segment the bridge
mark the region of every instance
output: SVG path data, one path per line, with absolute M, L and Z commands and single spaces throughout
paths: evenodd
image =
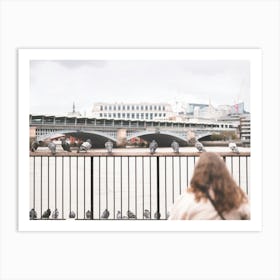
M 236 132 L 238 127 L 234 123 L 222 121 L 199 120 L 180 121 L 160 120 L 156 121 L 138 120 L 110 119 L 106 119 L 82 117 L 52 116 L 54 115 L 30 115 L 29 121 L 30 125 L 30 135 L 34 137 L 39 141 L 44 141 L 51 138 L 56 138 L 64 136 L 72 136 L 84 140 L 91 138 L 95 147 L 104 147 L 104 143 L 109 139 L 118 147 L 124 147 L 130 141 L 135 138 L 139 138 L 150 143 L 153 139 L 157 141 L 160 147 L 168 147 L 174 139 L 182 146 L 187 146 L 192 138 L 200 140 L 208 136 L 226 131 Z

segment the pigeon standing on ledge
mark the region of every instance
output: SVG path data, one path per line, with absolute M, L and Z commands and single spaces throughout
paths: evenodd
M 39 142 L 37 141 L 33 141 L 31 144 L 31 151 L 34 152 L 36 151 L 39 146 Z
M 55 219 L 57 219 L 59 215 L 59 212 L 57 208 L 53 211 L 52 216 L 52 218 Z
M 128 218 L 131 219 L 136 219 L 136 216 L 132 211 L 128 210 L 127 213 Z
M 111 154 L 112 153 L 113 145 L 112 141 L 108 140 L 105 144 L 105 148 L 106 148 L 108 153 Z
M 42 218 L 49 219 L 49 218 L 51 214 L 51 211 L 52 210 L 48 209 L 42 214 Z
M 86 141 L 82 143 L 77 152 L 78 153 L 82 151 L 85 151 L 86 152 L 91 149 L 92 145 L 91 139 L 87 139 Z
M 152 153 L 153 155 L 158 147 L 158 145 L 156 141 L 154 140 L 153 139 L 149 146 L 150 151 L 151 155 Z
M 232 152 L 239 154 L 239 151 L 237 146 L 236 143 L 229 143 L 229 148 L 230 148 Z
M 110 214 L 111 213 L 107 210 L 109 209 L 105 209 L 101 216 L 101 219 L 108 219 L 108 218 Z
M 66 151 L 71 152 L 70 145 L 70 144 L 67 140 L 63 139 L 62 140 L 62 147 L 64 151 Z
M 53 141 L 49 143 L 48 147 L 50 150 L 53 156 L 56 154 L 56 145 Z
M 173 142 L 172 141 L 171 146 L 173 150 L 175 153 L 179 153 L 179 146 L 178 141 L 177 143 L 174 139 Z
M 91 211 L 89 209 L 86 213 L 86 218 L 89 219 L 93 219 L 93 215 Z
M 34 208 L 32 208 L 29 213 L 29 216 L 31 220 L 37 219 L 37 213 Z
M 197 140 L 196 139 L 195 146 L 199 152 L 206 152 L 206 151 L 202 143 L 201 143 Z
M 154 214 L 154 219 L 160 219 L 161 215 L 157 210 Z
M 145 208 L 143 215 L 145 219 L 150 219 L 151 217 L 150 211 L 146 209 Z
M 76 216 L 76 215 L 74 211 L 70 211 L 69 216 L 69 218 L 75 218 Z

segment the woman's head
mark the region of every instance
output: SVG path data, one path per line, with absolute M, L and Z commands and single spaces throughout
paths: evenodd
M 202 153 L 198 162 L 195 167 L 194 173 L 190 183 L 191 187 L 191 191 L 194 192 L 197 202 L 203 197 L 207 197 L 204 192 L 208 191 L 214 196 L 213 198 L 217 207 L 220 212 L 227 212 L 231 210 L 240 206 L 242 202 L 246 200 L 245 194 L 242 191 L 237 185 L 230 174 L 223 160 L 217 153 L 206 152 Z

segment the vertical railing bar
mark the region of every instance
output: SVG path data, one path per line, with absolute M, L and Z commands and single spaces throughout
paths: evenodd
M 56 171 L 57 167 L 57 159 L 55 156 L 55 209 L 57 209 L 57 169 Z
M 167 166 L 166 161 L 167 163 L 167 159 L 166 156 L 164 156 L 165 160 L 165 214 L 167 218 L 167 168 L 166 168 Z
M 106 155 L 106 209 L 108 209 L 108 158 Z
M 231 176 L 233 176 L 233 156 L 231 156 Z
M 120 185 L 121 189 L 120 196 L 121 194 L 120 200 L 121 208 L 120 212 L 121 210 L 121 218 L 123 214 L 122 207 L 122 162 L 123 158 L 121 155 L 120 160 Z
M 160 183 L 159 179 L 160 181 L 159 170 L 160 170 L 159 167 L 159 156 L 157 156 L 157 220 L 161 219 L 160 218 Z
M 35 168 L 35 161 L 36 157 L 34 155 L 33 160 L 33 207 L 36 211 L 35 202 L 35 195 L 36 197 L 35 188 L 35 175 L 36 177 Z
M 189 157 L 187 155 L 186 158 L 186 179 L 187 189 L 189 186 L 189 176 L 188 172 L 189 170 L 188 165 L 188 161 Z
M 149 160 L 150 174 L 149 173 L 150 177 L 150 212 L 152 216 L 152 214 L 151 201 L 151 157 L 150 155 Z M 152 217 L 151 215 L 151 219 Z
M 172 203 L 174 203 L 174 158 L 172 155 Z
M 90 160 L 90 180 L 91 194 L 90 199 L 91 197 L 91 219 L 94 219 L 94 167 L 93 162 L 94 164 L 94 159 L 92 155 L 90 158 L 91 162 Z
M 84 175 L 83 173 L 84 177 L 84 181 L 83 179 L 84 183 L 84 220 L 85 218 L 85 200 L 86 194 L 85 196 L 86 189 L 85 185 L 86 187 L 85 178 L 85 168 L 86 170 L 85 163 L 85 157 L 83 157 L 84 159 L 84 165 L 83 163 L 84 171 Z
M 240 167 L 240 156 L 238 156 L 239 160 L 239 185 L 241 188 L 240 184 L 241 186 L 241 180 Z
M 40 204 L 41 208 L 41 214 L 40 212 L 41 215 L 41 219 L 42 217 L 42 213 L 43 215 L 42 210 L 42 199 L 43 201 L 42 197 L 42 193 L 43 189 L 42 184 L 43 180 L 42 179 L 43 174 L 42 173 L 42 155 L 41 158 L 41 166 L 40 170 L 41 168 L 40 173 L 41 177 L 40 175 L 41 183 L 41 206 Z
M 47 168 L 48 172 L 48 210 L 49 208 L 49 179 L 50 181 L 49 174 L 49 156 L 47 157 L 48 159 L 48 170 Z
M 62 157 L 62 219 L 64 219 L 64 157 Z
M 137 158 L 135 155 L 135 213 L 136 217 L 138 217 L 137 214 Z
M 145 207 L 144 191 L 144 156 L 142 156 L 142 197 L 143 201 L 142 206 L 143 209 L 142 214 L 143 215 Z
M 180 196 L 182 192 L 181 179 L 181 157 L 179 157 L 179 182 L 180 194 Z
M 76 158 L 76 205 L 77 219 L 79 219 L 78 212 L 78 155 Z
M 101 208 L 101 158 L 99 155 L 99 219 L 101 219 L 101 214 L 100 216 Z
M 249 190 L 248 187 L 248 156 L 244 157 L 246 158 L 246 194 L 248 195 Z
M 116 198 L 115 191 L 115 157 L 113 157 L 113 190 L 114 188 L 113 195 L 113 206 L 114 220 L 115 218 L 115 196 Z
M 69 155 L 68 159 L 69 157 L 69 204 L 70 212 L 72 211 L 71 202 L 72 198 L 71 200 L 71 158 Z
M 130 188 L 129 184 L 130 180 L 130 159 L 131 158 L 127 157 L 128 174 L 127 178 L 128 188 L 128 210 L 130 210 Z

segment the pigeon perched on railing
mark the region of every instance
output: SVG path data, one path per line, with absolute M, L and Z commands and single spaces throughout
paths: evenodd
M 202 143 L 201 143 L 197 140 L 196 139 L 195 146 L 199 152 L 206 152 L 206 151 Z
M 118 219 L 122 219 L 121 211 L 117 211 L 116 218 Z
M 111 154 L 112 153 L 113 145 L 112 141 L 108 140 L 105 144 L 105 148 L 106 148 L 108 153 Z
M 82 151 L 85 151 L 86 152 L 91 149 L 92 145 L 92 143 L 91 139 L 87 139 L 86 141 L 82 143 L 77 152 L 78 153 Z
M 237 146 L 236 143 L 229 143 L 229 148 L 230 148 L 232 152 L 239 154 L 239 151 Z
M 160 219 L 161 215 L 160 212 L 156 211 L 154 214 L 154 219 Z
M 42 218 L 49 219 L 49 218 L 51 214 L 51 211 L 52 210 L 48 209 L 42 214 Z
M 57 219 L 59 215 L 59 212 L 57 208 L 53 211 L 52 216 L 52 218 L 55 219 Z
M 31 144 L 31 151 L 34 152 L 38 149 L 39 145 L 39 142 L 37 141 L 33 141 Z
M 150 219 L 151 217 L 150 211 L 146 209 L 145 208 L 143 215 L 145 219 Z
M 86 218 L 89 219 L 93 219 L 93 214 L 89 209 L 86 213 Z
M 110 214 L 111 213 L 107 210 L 109 209 L 105 209 L 102 214 L 101 217 L 101 219 L 108 219 Z
M 53 156 L 54 155 L 56 154 L 56 144 L 54 142 L 50 142 L 48 145 L 48 147 L 50 150 Z
M 175 139 L 171 144 L 171 146 L 173 150 L 175 153 L 179 153 L 179 145 L 177 141 L 176 143 Z
M 128 210 L 127 213 L 128 218 L 131 219 L 136 219 L 136 216 L 132 211 Z
M 75 218 L 76 216 L 76 215 L 74 211 L 70 211 L 69 216 L 69 218 Z
M 64 151 L 66 151 L 71 152 L 70 145 L 70 144 L 67 140 L 63 139 L 62 140 L 62 147 Z
M 37 219 L 37 213 L 34 208 L 32 208 L 29 213 L 29 216 L 31 220 Z
M 149 146 L 150 151 L 151 155 L 152 153 L 153 155 L 158 147 L 158 145 L 156 141 L 154 140 L 153 139 Z

